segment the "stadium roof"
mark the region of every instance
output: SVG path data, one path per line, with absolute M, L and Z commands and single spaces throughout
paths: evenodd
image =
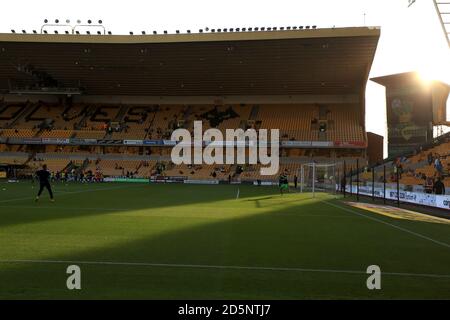
M 359 94 L 365 87 L 381 31 L 377 28 L 358 27 L 352 28 L 276 31 L 151 35 L 99 35 L 0 34 L 0 92 L 8 93 L 14 84 L 33 81 L 32 69 L 57 81 L 59 87 L 81 86 L 86 94 L 106 95 L 187 96 L 269 95 L 329 94 Z
M 375 82 L 384 86 L 394 87 L 417 86 L 427 87 L 427 82 L 439 83 L 445 86 L 449 86 L 448 84 L 439 80 L 431 80 L 429 81 L 423 78 L 419 72 L 415 71 L 410 71 L 412 72 L 407 72 L 395 74 L 388 75 L 379 77 L 376 77 L 369 79 Z

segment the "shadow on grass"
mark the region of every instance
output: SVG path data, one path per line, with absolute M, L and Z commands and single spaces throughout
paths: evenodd
M 70 219 L 84 216 L 103 215 L 120 211 L 128 211 L 190 205 L 198 203 L 206 203 L 232 199 L 236 197 L 236 186 L 222 185 L 212 187 L 203 185 L 134 185 L 123 185 L 123 188 L 100 188 L 90 191 L 86 190 L 56 194 L 54 203 L 50 202 L 45 195 L 37 203 L 33 201 L 34 191 L 30 195 L 30 199 L 7 202 L 0 202 L 0 227 L 61 219 Z M 241 187 L 240 199 L 263 194 L 272 194 L 275 189 L 269 188 Z
M 212 266 L 238 266 L 303 268 L 363 271 L 370 264 L 380 264 L 384 270 L 403 272 L 438 273 L 447 274 L 450 257 L 447 251 L 423 240 L 401 234 L 397 230 L 336 210 L 315 200 L 308 201 L 280 198 L 280 206 L 275 210 L 245 208 L 249 196 L 258 196 L 260 202 L 277 200 L 275 196 L 263 198 L 260 194 L 271 190 L 248 188 L 246 197 L 240 200 L 244 211 L 226 214 L 226 207 L 216 207 L 219 212 L 222 208 L 225 213 L 215 212 L 213 207 L 208 209 L 211 215 L 222 215 L 206 222 L 203 218 L 197 223 L 185 225 L 186 219 L 197 219 L 194 212 L 186 212 L 184 216 L 169 222 L 163 217 L 150 217 L 145 225 L 135 225 L 140 237 L 96 249 L 83 249 L 81 244 L 85 241 L 81 235 L 77 244 L 66 244 L 67 253 L 52 255 L 50 243 L 48 255 L 33 258 L 56 261 L 104 261 L 169 264 L 173 266 L 133 266 L 79 263 L 83 271 L 83 289 L 79 291 L 70 291 L 65 288 L 66 278 L 65 268 L 72 263 L 60 264 L 1 264 L 0 278 L 1 282 L 0 298 L 176 298 L 180 299 L 235 298 L 255 299 L 344 298 L 449 298 L 450 279 L 439 279 L 398 277 L 384 278 L 382 292 L 367 291 L 365 274 L 355 274 L 264 270 L 263 269 L 245 270 L 175 266 L 182 264 Z M 204 204 L 224 200 L 224 197 L 209 192 L 215 188 L 197 188 L 178 189 L 176 198 L 195 189 L 196 199 L 187 199 L 178 205 L 198 203 L 198 210 Z M 160 223 L 162 227 L 168 223 L 179 223 L 178 227 L 159 234 L 152 233 Z M 164 188 L 158 189 L 149 188 L 157 198 L 170 190 Z M 114 232 L 133 232 L 119 224 Z M 99 215 L 99 229 L 104 228 Z M 162 203 L 155 199 L 155 204 L 163 207 Z M 136 205 L 137 210 L 143 205 Z

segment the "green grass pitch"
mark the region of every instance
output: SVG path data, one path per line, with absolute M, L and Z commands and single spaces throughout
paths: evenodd
M 55 184 L 56 202 L 51 203 L 45 193 L 37 204 L 33 200 L 36 190 L 31 183 L 24 182 L 15 184 L 0 183 L 0 299 L 129 299 L 401 299 L 405 298 L 450 299 L 450 225 L 396 219 L 349 207 L 333 196 L 322 194 L 313 199 L 310 194 L 293 193 L 280 196 L 276 187 L 240 186 L 240 198 L 236 199 L 237 186 L 121 184 Z M 68 290 L 66 269 L 71 263 L 81 267 L 81 290 Z M 381 269 L 381 290 L 367 290 L 368 265 L 378 265 Z

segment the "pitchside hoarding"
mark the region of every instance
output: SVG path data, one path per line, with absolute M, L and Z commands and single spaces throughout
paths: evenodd
M 405 202 L 421 205 L 435 207 L 450 210 L 450 195 L 438 195 L 425 193 L 404 191 L 400 191 L 399 194 L 400 201 Z M 387 188 L 385 191 L 385 195 L 386 199 L 397 201 L 397 190 Z M 359 186 L 359 194 L 368 196 L 372 196 L 372 186 Z M 382 198 L 384 194 L 383 189 L 375 186 L 374 191 L 375 197 Z M 357 193 L 357 186 L 352 186 L 352 189 L 348 184 L 346 187 L 346 192 L 350 192 L 350 189 L 354 195 Z
M 94 139 L 68 138 L 32 138 L 0 137 L 0 143 L 15 144 L 37 144 L 60 145 L 117 145 L 140 146 L 175 146 L 178 142 L 169 140 L 112 140 L 104 139 L 100 140 Z M 357 149 L 365 147 L 365 142 L 359 141 L 281 141 L 280 143 L 281 147 L 288 148 L 355 148 Z M 229 141 L 217 141 L 216 144 L 225 146 L 233 143 Z M 209 144 L 209 142 L 203 142 L 204 147 Z

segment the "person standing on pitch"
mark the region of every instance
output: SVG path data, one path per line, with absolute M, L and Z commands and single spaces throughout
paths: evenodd
M 50 200 L 54 203 L 53 193 L 51 188 L 50 181 L 51 173 L 47 170 L 47 166 L 48 165 L 44 164 L 41 170 L 36 171 L 36 177 L 37 175 L 40 184 L 40 188 L 38 194 L 35 199 L 36 203 L 39 199 L 40 195 L 41 195 L 44 188 L 48 190 L 50 196 Z
M 280 175 L 279 180 L 279 184 L 280 194 L 283 195 L 283 190 L 285 190 L 289 191 L 288 179 L 285 171 L 284 173 Z

